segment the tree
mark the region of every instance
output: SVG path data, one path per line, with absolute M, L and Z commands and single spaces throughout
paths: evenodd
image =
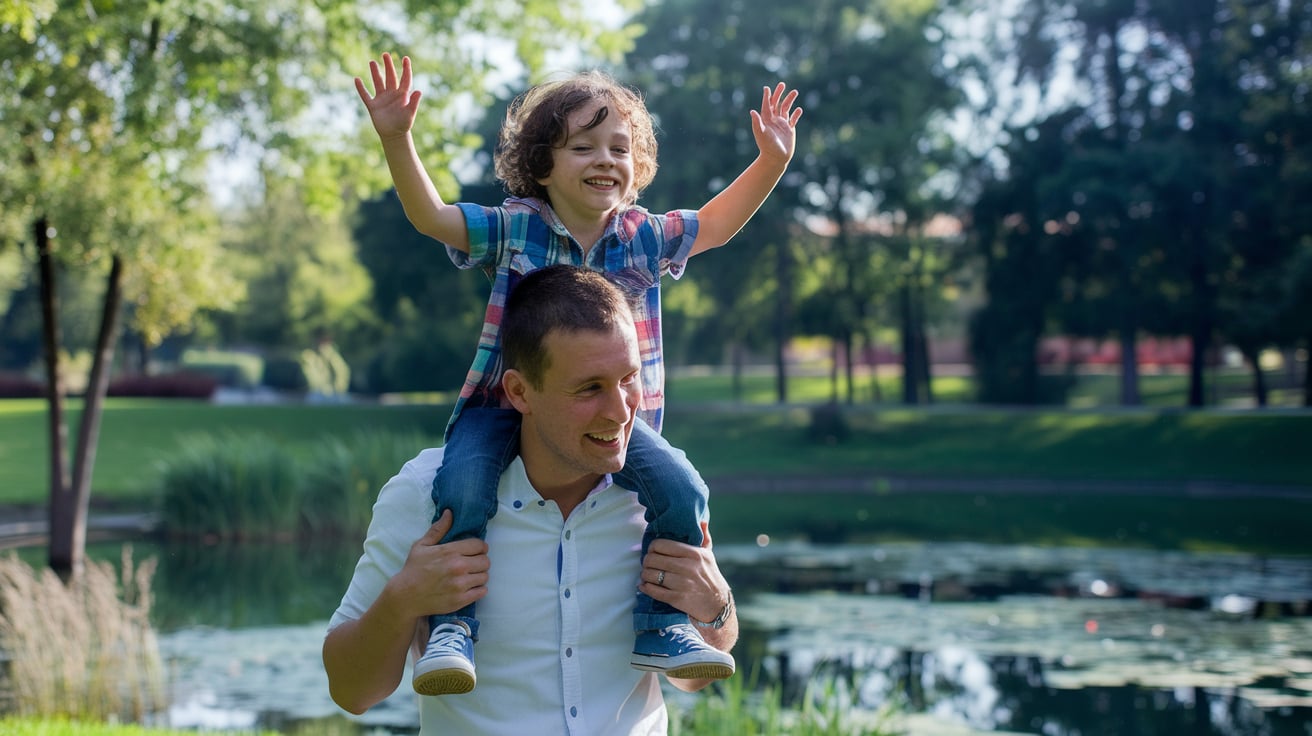
M 798 151 L 787 175 L 765 206 L 729 248 L 707 254 L 690 274 L 715 303 L 723 337 L 735 345 L 766 334 L 774 339 L 781 401 L 783 396 L 783 352 L 789 336 L 800 268 L 814 268 L 815 258 L 832 257 L 843 265 L 830 271 L 837 280 L 825 285 L 832 316 L 826 322 L 848 356 L 854 355 L 854 336 L 865 332 L 885 277 L 871 271 L 873 246 L 902 243 L 903 261 L 910 264 L 909 244 L 933 210 L 924 186 L 935 169 L 934 157 L 946 139 L 933 136 L 931 122 L 952 104 L 953 94 L 942 73 L 936 46 L 942 32 L 933 27 L 939 4 L 928 0 L 907 0 L 876 4 L 838 0 L 807 4 L 670 0 L 650 6 L 638 19 L 648 29 L 626 60 L 668 138 L 662 142 L 662 169 L 648 195 L 657 206 L 698 206 L 742 167 L 754 152 L 746 124 L 723 110 L 746 109 L 762 86 L 782 80 L 799 90 L 806 113 L 799 127 Z M 812 240 L 803 230 L 808 214 L 828 222 L 825 233 L 833 242 L 824 254 L 809 251 L 798 261 L 793 243 Z M 917 305 L 916 268 L 907 267 L 905 286 Z M 761 292 L 773 293 L 776 310 L 761 310 Z M 871 224 L 891 222 L 894 230 L 885 236 Z M 769 314 L 774 328 L 763 332 L 761 312 Z M 903 310 L 909 320 L 920 311 Z
M 1141 331 L 1187 332 L 1193 342 L 1189 405 L 1204 404 L 1205 362 L 1219 333 L 1250 353 L 1281 339 L 1280 307 L 1261 303 L 1272 298 L 1275 276 L 1301 234 L 1284 224 L 1294 211 L 1276 203 L 1293 183 L 1284 165 L 1298 138 L 1296 121 L 1306 124 L 1306 106 L 1298 93 L 1306 66 L 1309 2 L 1257 3 L 1243 1 L 1113 0 L 1079 3 L 1056 0 L 1027 0 L 1014 27 L 1024 29 L 1010 62 L 1018 79 L 1034 81 L 1040 90 L 1051 94 L 1065 71 L 1068 104 L 1081 118 L 1073 122 L 1081 156 L 1068 159 L 1069 168 L 1051 183 L 1054 202 L 1064 191 L 1086 248 L 1095 249 L 1083 260 L 1086 270 L 1073 276 L 1085 295 L 1097 293 L 1112 321 L 1094 319 L 1085 328 L 1117 333 L 1122 345 L 1123 403 L 1137 403 L 1134 338 Z M 1076 61 L 1064 68 L 1060 61 L 1073 49 Z
M 428 120 L 418 136 L 423 151 L 442 169 L 465 149 L 459 137 L 438 134 L 470 98 L 482 99 L 491 73 L 516 56 L 531 70 L 541 67 L 549 45 L 579 40 L 614 53 L 622 49 L 623 33 L 596 33 L 577 2 L 457 0 L 436 3 L 407 0 L 396 7 L 408 21 L 403 29 L 371 3 L 348 1 L 268 3 L 244 0 L 204 5 L 176 0 L 126 5 L 105 0 L 26 3 L 0 0 L 0 59 L 0 123 L 5 129 L 6 168 L 0 175 L 5 243 L 31 239 L 41 280 L 51 424 L 51 567 L 69 576 L 81 568 L 95 448 L 122 300 L 133 301 L 138 331 L 154 341 L 229 294 L 209 263 L 209 218 L 204 216 L 203 170 L 213 150 L 252 151 L 265 181 L 300 180 L 310 207 L 337 208 L 347 197 L 380 189 L 385 175 L 376 143 L 333 122 L 361 120 L 348 81 L 379 51 L 414 44 L 417 67 L 432 75 Z M 104 268 L 107 280 L 94 360 L 70 480 L 66 471 L 59 313 L 53 280 L 61 265 Z M 514 48 L 513 56 L 501 45 L 471 43 L 474 37 L 503 39 Z
M 250 345 L 273 351 L 290 349 L 293 354 L 327 340 L 344 346 L 348 353 L 366 348 L 376 338 L 377 317 L 370 308 L 371 282 L 359 259 L 345 211 L 319 211 L 303 206 L 303 194 L 290 184 L 271 186 L 263 201 L 244 209 L 229 226 L 224 251 L 228 266 L 246 286 L 247 298 L 231 310 L 213 315 L 219 339 L 226 344 Z

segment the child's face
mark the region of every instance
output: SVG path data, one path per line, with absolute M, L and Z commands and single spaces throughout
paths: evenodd
M 608 114 L 600 123 L 590 128 L 585 127 L 595 119 L 600 108 L 609 104 L 605 99 L 591 102 L 570 115 L 567 137 L 563 144 L 552 149 L 553 165 L 550 175 L 538 181 L 546 188 L 552 207 L 567 221 L 572 218 L 604 219 L 629 200 L 633 184 L 633 167 L 630 125 L 617 114 L 613 105 L 609 106 Z

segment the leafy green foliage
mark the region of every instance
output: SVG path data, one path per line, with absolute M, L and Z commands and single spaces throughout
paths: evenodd
M 1256 370 L 1259 403 L 1266 401 L 1256 358 L 1263 347 L 1292 347 L 1306 339 L 1293 316 L 1287 275 L 1310 231 L 1303 206 L 1294 204 L 1289 192 L 1307 193 L 1307 99 L 1294 91 L 1304 85 L 1309 2 L 1266 4 L 1219 0 L 1198 3 L 1158 2 L 1058 3 L 1035 0 L 1018 5 L 1015 17 L 996 24 L 1014 31 L 1015 45 L 998 44 L 989 66 L 1035 84 L 1043 103 L 1038 113 L 1009 110 L 1014 126 L 1000 140 L 999 156 L 981 171 L 1005 161 L 1001 177 L 986 176 L 975 208 L 976 244 L 987 265 L 989 303 L 974 323 L 973 343 L 982 378 L 981 396 L 987 400 L 1038 401 L 1031 368 L 1037 338 L 1046 332 L 1118 338 L 1124 355 L 1132 355 L 1139 335 L 1190 335 L 1194 348 L 1189 405 L 1203 404 L 1204 361 L 1218 336 L 1241 348 Z M 1136 365 L 1125 362 L 1123 402 L 1138 403 Z M 1005 335 L 1008 323 L 1016 325 L 1013 340 Z
M 799 704 L 783 706 L 781 689 L 774 685 L 754 686 L 748 684 L 749 678 L 741 674 L 713 686 L 712 692 L 698 694 L 687 709 L 671 704 L 670 736 L 685 734 L 740 734 L 744 736 L 892 736 L 906 732 L 897 725 L 896 710 L 886 706 L 871 716 L 852 707 L 850 695 L 833 680 L 816 679 L 808 682 Z

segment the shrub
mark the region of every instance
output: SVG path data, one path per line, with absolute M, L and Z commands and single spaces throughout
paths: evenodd
M 191 439 L 162 468 L 160 478 L 162 492 L 161 515 L 165 531 L 172 536 L 209 539 L 290 538 L 298 534 L 327 535 L 336 534 L 359 535 L 367 528 L 378 489 L 423 447 L 433 446 L 432 440 L 417 433 L 361 431 L 345 439 L 327 438 L 310 448 L 282 446 L 270 437 L 259 435 L 204 436 Z
M 24 375 L 15 373 L 0 373 L 0 398 L 40 398 L 45 396 L 45 384 L 40 381 L 34 380 Z
M 180 362 L 185 370 L 210 375 L 218 381 L 219 385 L 231 388 L 253 388 L 259 384 L 263 371 L 263 360 L 260 356 L 248 353 L 219 351 L 215 350 L 189 350 L 184 351 Z
M 282 356 L 272 356 L 265 360 L 261 381 L 262 385 L 279 391 L 300 392 L 307 390 L 309 383 L 299 359 Z
M 6 710 L 21 716 L 58 716 L 96 720 L 123 719 L 139 721 L 165 704 L 163 668 L 155 635 L 149 621 L 151 602 L 151 581 L 156 562 L 153 558 L 134 568 L 130 548 L 124 546 L 121 580 L 117 580 L 111 564 L 89 560 L 83 573 L 66 586 L 50 569 L 38 572 L 12 554 L 0 560 L 0 647 L 10 659 L 4 689 L 11 702 Z
M 677 701 L 670 703 L 670 736 L 709 734 L 732 734 L 744 736 L 897 736 L 906 732 L 895 724 L 896 710 L 888 705 L 873 713 L 853 709 L 851 696 L 835 681 L 813 681 L 809 683 L 800 706 L 784 707 L 779 689 L 771 684 L 757 689 L 746 683 L 747 678 L 741 674 L 715 684 L 711 692 L 691 698 L 691 708 L 683 709 Z
M 108 396 L 207 399 L 212 397 L 219 384 L 218 380 L 211 375 L 195 372 L 184 372 L 157 375 L 149 375 L 137 374 L 118 377 L 111 381 L 108 388 Z
M 161 474 L 162 497 L 161 514 L 164 529 L 172 536 L 212 539 L 264 539 L 286 535 L 296 528 L 300 504 L 298 476 L 293 460 L 287 451 L 270 437 L 258 434 L 192 437 L 164 465 Z
M 417 433 L 362 431 L 347 440 L 334 438 L 317 447 L 309 464 L 301 476 L 307 501 L 303 506 L 302 517 L 305 530 L 315 534 L 338 533 L 355 536 L 366 532 L 372 513 L 372 506 L 382 485 L 423 448 L 433 446 L 434 442 Z
M 849 438 L 851 433 L 848 423 L 841 407 L 837 403 L 832 402 L 811 408 L 810 419 L 806 432 L 806 440 L 813 444 L 833 445 L 845 443 Z

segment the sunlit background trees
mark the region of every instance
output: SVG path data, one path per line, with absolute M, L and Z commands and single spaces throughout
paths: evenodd
M 213 366 L 219 355 L 255 356 L 257 369 L 221 373 L 229 384 L 332 393 L 323 368 L 341 356 L 354 394 L 453 390 L 467 366 L 484 302 L 482 277 L 453 269 L 438 245 L 414 234 L 388 190 L 387 167 L 350 84 L 384 50 L 411 55 L 424 95 L 415 138 L 445 197 L 492 203 L 502 198 L 487 165 L 498 119 L 508 97 L 554 71 L 600 65 L 642 89 L 659 124 L 662 169 L 641 202 L 653 210 L 701 205 L 754 155 L 747 114 L 764 87 L 782 79 L 803 92 L 798 155 L 771 200 L 729 247 L 700 257 L 666 294 L 671 365 L 711 365 L 736 377 L 753 364 L 774 372 L 778 401 L 788 401 L 789 372 L 823 370 L 835 402 L 933 402 L 932 376 L 945 364 L 967 367 L 979 402 L 1058 405 L 1077 367 L 1108 360 L 1120 377 L 1119 402 L 1140 404 L 1140 369 L 1168 346 L 1189 378 L 1188 406 L 1216 403 L 1215 374 L 1227 354 L 1240 356 L 1251 375 L 1254 405 L 1271 401 L 1270 366 L 1298 367 L 1298 403 L 1312 403 L 1307 356 L 1312 337 L 1312 166 L 1309 162 L 1312 3 L 1305 0 L 886 0 L 880 1 L 654 0 L 603 5 L 581 2 L 180 2 L 0 2 L 0 370 L 7 386 L 51 385 L 52 492 L 66 499 L 68 539 L 52 545 L 52 561 L 73 567 L 94 455 L 97 405 L 115 379 Z M 62 418 L 62 396 L 86 394 L 86 409 L 71 453 Z M 902 377 L 897 392 L 882 393 L 871 377 L 881 371 Z

